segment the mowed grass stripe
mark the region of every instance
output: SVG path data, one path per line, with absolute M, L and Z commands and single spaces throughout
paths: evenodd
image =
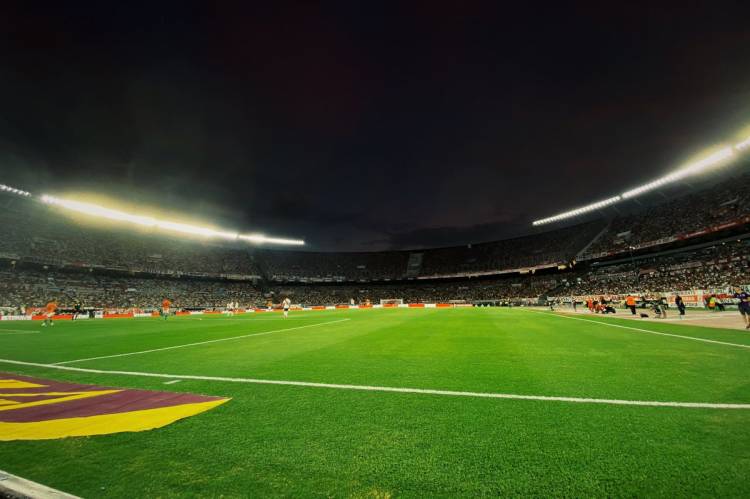
M 617 328 L 632 330 L 637 332 L 677 338 L 688 340 L 734 347 L 746 349 L 750 349 L 750 345 L 722 341 L 699 337 L 689 336 L 663 332 L 631 326 L 613 323 L 607 320 L 588 319 L 579 317 L 574 317 L 567 315 L 534 310 L 527 310 L 531 312 L 548 316 L 564 319 L 574 320 Z
M 744 380 L 750 363 L 746 350 L 707 345 L 646 334 L 630 334 L 624 330 L 548 317 L 523 310 L 489 309 L 417 310 L 334 312 L 327 319 L 347 317 L 352 320 L 326 328 L 311 329 L 315 334 L 296 333 L 265 335 L 251 341 L 225 342 L 199 347 L 93 361 L 85 367 L 133 372 L 178 373 L 223 377 L 297 381 L 362 386 L 405 387 L 461 392 L 531 394 L 600 399 L 674 401 L 742 404 L 750 401 L 750 388 Z M 202 332 L 200 328 L 183 329 L 179 321 L 112 321 L 96 334 L 76 334 L 74 324 L 69 335 L 47 334 L 16 337 L 19 341 L 4 340 L 11 348 L 3 350 L 3 358 L 49 364 L 68 359 L 100 357 L 263 331 L 263 323 L 250 330 L 249 325 L 228 324 L 220 329 L 218 319 Z M 690 334 L 706 333 L 700 328 L 679 326 Z
M 385 392 L 460 397 L 522 400 L 535 401 L 560 402 L 614 405 L 681 408 L 750 410 L 750 404 L 659 401 L 653 401 L 610 399 L 518 394 L 473 392 L 399 387 L 339 384 L 283 380 L 277 380 L 172 374 L 91 369 L 66 366 L 55 364 L 42 364 L 4 359 L 0 359 L 0 363 L 5 363 L 26 366 L 66 370 L 86 373 L 161 378 L 165 378 L 173 380 L 191 380 L 290 386 L 373 392 Z
M 256 321 L 252 319 L 236 319 L 219 317 L 205 320 L 195 316 L 174 317 L 167 321 L 157 318 L 117 319 L 82 322 L 61 321 L 53 328 L 38 328 L 42 335 L 26 336 L 27 342 L 13 342 L 10 337 L 0 341 L 7 356 L 25 360 L 51 363 L 73 359 L 93 357 L 166 347 L 179 344 L 195 342 L 263 331 L 276 328 L 267 321 Z M 326 314 L 317 317 L 310 321 L 297 321 L 287 324 L 291 326 L 305 325 L 332 319 L 337 317 Z M 278 327 L 284 327 L 279 322 Z
M 175 390 L 232 396 L 231 402 L 196 418 L 186 419 L 157 431 L 58 441 L 9 443 L 0 448 L 0 458 L 6 469 L 85 497 L 173 497 L 184 495 L 207 497 L 486 497 L 642 497 L 647 496 L 746 497 L 748 489 L 746 460 L 748 411 L 720 411 L 491 400 L 486 399 L 303 389 L 278 386 L 187 381 L 173 386 Z M 91 382 L 105 380 L 112 387 L 125 380 L 146 388 L 164 390 L 163 379 L 77 374 Z M 35 369 L 43 378 L 50 370 Z
M 349 321 L 349 318 L 345 318 L 336 320 L 318 323 L 279 329 L 236 336 L 202 341 L 145 350 L 86 358 L 59 362 L 54 364 L 60 365 L 112 358 L 131 356 L 184 348 L 247 338 L 257 336 L 261 336 L 288 331 L 314 327 Z
M 180 344 L 220 338 L 281 327 L 281 323 L 276 325 L 270 317 L 260 321 L 248 314 L 247 318 L 235 318 L 217 317 L 203 318 L 196 316 L 174 317 L 167 321 L 156 318 L 119 319 L 76 321 L 60 321 L 52 328 L 44 328 L 36 321 L 32 324 L 26 323 L 18 329 L 29 327 L 28 331 L 42 334 L 10 335 L 3 339 L 0 332 L 0 347 L 6 357 L 24 360 L 51 363 L 62 361 L 158 348 Z M 318 312 L 304 317 L 300 314 L 299 319 L 289 324 L 295 326 L 352 316 L 335 312 Z M 280 315 L 273 319 L 280 322 L 284 320 Z
M 232 397 L 231 403 L 156 431 L 54 441 L 10 442 L 0 446 L 0 460 L 7 470 L 85 497 L 173 497 L 178 495 L 244 497 L 562 497 L 749 497 L 750 411 L 504 399 L 184 379 L 178 384 L 164 385 L 166 373 L 338 384 L 483 393 L 555 395 L 578 398 L 749 404 L 750 357 L 745 350 L 556 319 L 523 310 L 490 309 L 347 311 L 316 314 L 318 321 L 349 317 L 349 323 L 194 348 L 53 368 L 0 363 L 0 370 L 85 383 Z M 219 317 L 209 320 L 113 320 L 79 325 L 62 323 L 37 335 L 11 337 L 0 341 L 0 357 L 43 364 L 61 360 L 147 349 L 273 329 L 278 326 L 225 321 Z M 649 324 L 643 328 L 742 343 L 742 333 L 671 324 Z M 159 377 L 128 376 L 75 369 L 165 373 Z

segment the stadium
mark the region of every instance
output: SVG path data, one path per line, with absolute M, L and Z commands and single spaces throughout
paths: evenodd
M 342 176 L 311 168 L 301 180 L 256 171 L 219 183 L 223 166 L 210 164 L 198 186 L 162 189 L 176 178 L 159 169 L 159 153 L 133 184 L 97 165 L 81 172 L 70 166 L 43 167 L 38 163 L 0 169 L 0 462 L 0 497 L 278 497 L 677 496 L 746 497 L 750 492 L 750 384 L 750 128 L 734 127 L 716 139 L 658 153 L 649 165 L 618 182 L 597 182 L 611 171 L 602 165 L 578 191 L 557 176 L 550 183 L 512 184 L 527 200 L 518 230 L 434 238 L 425 222 L 405 244 L 351 243 L 388 218 L 388 202 L 417 211 L 437 199 L 423 193 L 431 184 L 410 185 L 395 201 L 384 201 L 396 188 L 388 183 L 375 206 L 365 203 L 381 180 L 361 172 L 357 180 L 363 211 L 346 219 L 323 208 L 331 196 L 342 213 L 350 196 L 334 188 L 307 206 L 347 234 L 343 243 L 305 218 L 305 233 L 297 232 L 298 210 L 275 209 L 271 219 L 245 198 L 250 178 L 256 196 L 291 204 L 285 191 Z M 477 193 L 473 189 L 458 196 L 467 217 Z M 514 203 L 498 196 L 497 204 L 512 211 Z M 15 16 L 41 19 L 20 8 Z M 0 137 L 18 137 L 13 133 L 0 126 Z M 169 137 L 170 146 L 192 147 Z M 226 216 L 242 209 L 248 218 Z M 334 145 L 346 134 L 336 129 Z M 180 167 L 178 176 L 196 175 Z M 448 185 L 460 189 L 458 175 Z

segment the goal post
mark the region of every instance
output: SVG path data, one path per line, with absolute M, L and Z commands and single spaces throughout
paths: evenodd
M 403 299 L 397 298 L 399 299 L 393 298 L 391 299 L 380 299 L 380 304 L 383 305 L 401 305 L 404 303 Z

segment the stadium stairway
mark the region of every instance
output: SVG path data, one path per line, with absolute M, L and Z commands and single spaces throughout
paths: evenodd
M 611 225 L 611 220 L 608 220 L 606 226 L 578 252 L 575 256 L 575 260 L 579 261 L 585 259 L 586 253 L 591 246 L 596 242 L 605 234 L 608 232 Z
M 553 296 L 557 296 L 555 293 L 559 290 L 563 288 L 565 288 L 565 283 L 561 282 L 560 283 L 547 290 L 540 294 L 539 298 L 545 298 L 551 295 Z
M 254 263 L 263 282 L 270 282 L 269 273 L 263 258 L 260 258 L 258 254 L 250 249 L 247 249 L 250 258 Z
M 410 253 L 407 265 L 406 273 L 406 277 L 409 278 L 416 277 L 420 275 L 421 271 L 424 253 L 421 252 L 417 253 Z

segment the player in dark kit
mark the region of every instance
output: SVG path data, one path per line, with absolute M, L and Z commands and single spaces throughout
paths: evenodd
M 80 302 L 76 301 L 74 305 L 74 314 L 73 312 L 72 320 L 76 320 L 82 312 L 82 307 Z
M 685 314 L 686 306 L 682 298 L 679 294 L 675 296 L 675 305 L 677 306 L 679 313 L 679 318 L 682 320 Z
M 735 293 L 733 296 L 734 298 L 739 300 L 738 307 L 741 314 L 745 323 L 746 329 L 750 329 L 750 293 L 739 288 L 735 288 Z

